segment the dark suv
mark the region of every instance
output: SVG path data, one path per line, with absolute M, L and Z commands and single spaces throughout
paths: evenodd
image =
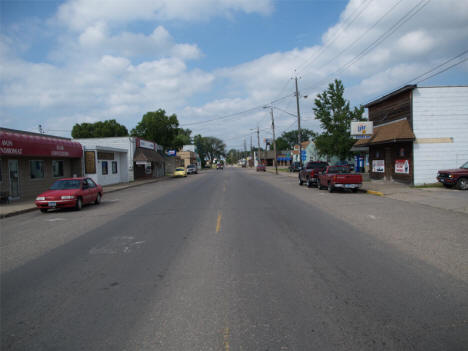
M 301 164 L 300 162 L 293 162 L 289 167 L 289 172 L 298 172 L 302 169 Z

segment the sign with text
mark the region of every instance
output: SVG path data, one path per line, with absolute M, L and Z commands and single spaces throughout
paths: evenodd
M 139 147 L 148 149 L 155 150 L 155 144 L 152 142 L 147 141 L 145 140 L 139 139 Z
M 371 121 L 367 121 L 365 122 L 351 122 L 351 135 L 354 136 L 367 136 L 371 137 L 373 133 L 373 122 Z
M 409 161 L 407 160 L 396 160 L 395 163 L 395 173 L 404 174 L 409 174 Z
M 176 156 L 177 153 L 176 150 L 169 150 L 165 153 L 169 156 Z
M 379 173 L 384 173 L 385 171 L 385 165 L 384 160 L 373 160 L 372 163 L 372 172 Z

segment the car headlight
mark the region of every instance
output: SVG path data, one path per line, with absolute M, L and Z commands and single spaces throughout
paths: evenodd
M 454 176 L 450 174 L 449 173 L 448 177 L 451 178 Z
M 68 200 L 75 199 L 75 196 L 61 196 L 61 199 L 64 200 Z
M 37 201 L 41 201 L 45 200 L 45 197 L 41 196 L 36 198 Z

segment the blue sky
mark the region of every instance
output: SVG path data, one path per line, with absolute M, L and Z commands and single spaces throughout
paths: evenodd
M 291 77 L 298 74 L 301 94 L 313 97 L 335 78 L 342 79 L 346 88 L 346 97 L 355 105 L 365 103 L 394 89 L 442 63 L 441 70 L 468 58 L 466 53 L 449 62 L 468 48 L 468 0 L 352 0 L 348 1 L 194 0 L 164 0 L 118 1 L 71 0 L 67 1 L 1 1 L 0 61 L 1 67 L 1 127 L 35 131 L 40 123 L 48 134 L 67 136 L 75 123 L 92 122 L 113 118 L 132 129 L 144 113 L 162 108 L 169 113 L 176 113 L 182 125 L 204 135 L 213 135 L 225 140 L 229 147 L 242 147 L 244 137 L 250 139 L 251 130 L 259 125 L 265 138 L 270 135 L 267 111 L 260 107 L 277 98 L 290 95 L 294 87 Z M 420 85 L 468 85 L 468 63 L 464 61 L 446 72 L 420 83 Z M 278 134 L 294 127 L 294 118 L 281 110 L 295 113 L 295 99 L 290 96 L 275 103 Z M 304 126 L 316 130 L 320 128 L 312 113 L 313 98 L 301 99 Z M 218 118 L 240 112 L 231 118 Z

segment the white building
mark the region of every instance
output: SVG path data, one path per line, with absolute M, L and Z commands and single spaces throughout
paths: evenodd
M 161 155 L 162 147 L 153 142 L 148 141 L 135 137 L 112 137 L 108 138 L 93 138 L 73 139 L 83 145 L 84 150 L 84 174 L 92 178 L 100 184 L 105 185 L 113 184 L 121 182 L 128 182 L 143 178 L 161 177 L 165 175 L 165 158 Z
M 371 139 L 362 139 L 355 143 L 355 147 L 362 149 L 368 147 L 371 178 L 391 180 L 418 185 L 436 182 L 437 171 L 441 169 L 457 168 L 468 160 L 468 86 L 417 87 L 416 85 L 408 85 L 367 104 L 369 119 L 374 125 L 374 131 Z

